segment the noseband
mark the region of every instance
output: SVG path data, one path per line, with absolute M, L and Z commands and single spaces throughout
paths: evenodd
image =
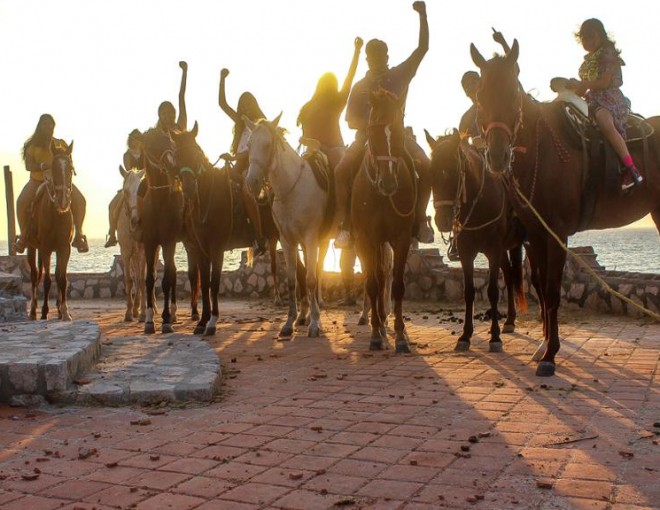
M 61 169 L 62 174 L 62 184 L 55 184 L 54 179 L 48 180 L 46 182 L 46 188 L 49 199 L 56 209 L 58 213 L 63 214 L 68 212 L 71 208 L 72 180 L 68 180 L 66 173 L 70 172 L 72 177 L 75 173 L 70 156 L 62 154 L 63 155 L 55 155 L 53 161 L 51 168 L 53 173 L 60 170 L 60 165 L 55 164 L 55 160 L 64 160 L 65 164 L 63 169 Z M 66 198 L 66 206 L 62 209 L 57 203 L 57 195 L 60 193 L 64 193 Z

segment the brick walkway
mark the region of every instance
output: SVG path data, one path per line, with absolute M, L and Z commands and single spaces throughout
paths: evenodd
M 542 333 L 532 314 L 519 323 L 518 333 L 505 336 L 505 354 L 487 353 L 487 323 L 479 322 L 471 354 L 452 353 L 459 324 L 451 321 L 445 305 L 407 304 L 414 355 L 368 352 L 368 329 L 356 326 L 357 315 L 349 309 L 333 309 L 323 314 L 326 336 L 315 340 L 300 336 L 283 343 L 276 338 L 284 311 L 259 302 L 221 304 L 225 318 L 213 343 L 227 372 L 219 400 L 210 406 L 183 408 L 70 408 L 33 411 L 16 408 L 0 408 L 0 509 L 107 509 L 111 508 L 220 510 L 358 508 L 419 510 L 440 508 L 535 509 L 557 508 L 631 510 L 660 508 L 660 395 L 658 370 L 660 326 L 643 321 L 590 315 L 562 310 L 563 345 L 555 378 L 537 379 L 530 358 Z M 74 317 L 98 319 L 104 337 L 134 334 L 139 327 L 122 323 L 122 302 L 72 302 Z M 177 330 L 192 330 L 188 321 Z

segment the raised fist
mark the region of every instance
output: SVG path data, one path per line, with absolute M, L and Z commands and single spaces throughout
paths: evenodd
M 356 37 L 354 43 L 354 45 L 355 49 L 359 50 L 362 48 L 363 44 L 363 39 L 359 37 Z
M 426 15 L 426 6 L 424 1 L 415 1 L 413 4 L 413 9 L 421 15 Z
M 229 74 L 229 70 L 227 68 L 223 68 L 220 73 L 221 78 L 226 78 Z
M 184 71 L 187 71 L 188 67 L 188 65 L 186 61 L 180 61 L 179 64 L 180 68 Z

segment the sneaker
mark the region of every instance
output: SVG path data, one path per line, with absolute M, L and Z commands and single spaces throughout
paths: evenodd
M 111 234 L 103 247 L 108 248 L 118 245 L 118 241 L 115 235 L 113 234 Z
M 80 236 L 76 236 L 76 237 L 72 243 L 72 246 L 76 248 L 77 249 L 79 253 L 85 253 L 89 251 L 89 248 L 86 236 L 82 235 L 78 235 Z
M 17 236 L 15 241 L 14 246 L 16 253 L 23 254 L 25 251 L 26 247 L 26 243 L 22 236 L 18 235 L 20 236 Z
M 636 183 L 633 177 L 633 173 L 631 169 L 626 168 L 621 175 L 621 190 L 626 191 L 634 187 Z
M 417 233 L 416 237 L 420 243 L 429 244 L 434 242 L 434 232 L 429 223 L 430 221 L 430 217 L 428 217 L 419 225 L 419 229 Z
M 350 232 L 347 230 L 340 230 L 337 235 L 334 242 L 334 247 L 337 249 L 348 249 L 352 248 L 353 244 Z

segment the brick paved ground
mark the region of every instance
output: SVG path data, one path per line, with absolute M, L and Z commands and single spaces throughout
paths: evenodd
M 0 407 L 0 509 L 107 509 L 111 508 L 220 510 L 360 508 L 421 510 L 439 508 L 538 509 L 555 508 L 637 510 L 660 507 L 660 398 L 658 364 L 660 345 L 660 325 L 635 320 L 562 311 L 564 341 L 555 378 L 536 379 L 530 359 L 542 331 L 532 315 L 519 322 L 518 333 L 505 337 L 505 354 L 487 353 L 487 323 L 478 323 L 472 353 L 458 354 L 452 351 L 460 325 L 450 321 L 446 306 L 424 304 L 408 305 L 410 337 L 416 343 L 414 355 L 368 352 L 368 330 L 356 326 L 357 315 L 350 309 L 335 309 L 323 314 L 326 336 L 315 340 L 300 336 L 281 343 L 276 337 L 284 311 L 259 302 L 221 304 L 226 318 L 213 341 L 227 374 L 218 401 L 210 406 L 183 408 L 70 408 L 33 411 Z M 138 326 L 122 324 L 122 302 L 72 302 L 74 317 L 98 319 L 105 337 L 133 334 Z

